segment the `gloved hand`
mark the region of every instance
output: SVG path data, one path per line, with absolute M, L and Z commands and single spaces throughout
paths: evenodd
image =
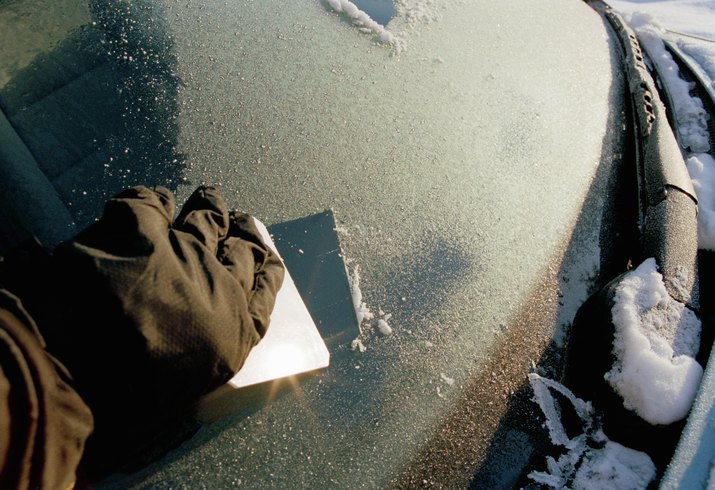
M 173 224 L 175 205 L 172 194 L 163 188 L 134 187 L 124 191 L 107 203 L 103 217 L 72 240 L 58 246 L 51 259 L 52 278 L 49 290 L 54 303 L 35 312 L 50 352 L 66 365 L 95 417 L 95 433 L 88 442 L 89 463 L 99 469 L 112 467 L 105 463 L 121 463 L 128 456 L 147 451 L 170 433 L 199 397 L 231 378 L 242 366 L 250 350 L 266 332 L 275 297 L 284 277 L 283 264 L 263 241 L 249 215 L 229 211 L 217 190 L 201 186 L 188 200 Z

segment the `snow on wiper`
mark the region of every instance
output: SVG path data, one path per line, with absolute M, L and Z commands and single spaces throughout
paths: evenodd
M 624 276 L 616 289 L 612 314 L 615 331 L 613 346 L 614 362 L 611 370 L 605 375 L 605 379 L 621 397 L 626 408 L 632 410 L 649 423 L 667 425 L 687 417 L 701 381 L 703 370 L 695 359 L 699 348 L 701 323 L 696 314 L 681 303 L 672 299 L 665 288 L 662 276 L 658 273 L 655 259 L 650 258 Z
M 667 92 L 672 102 L 676 125 L 676 132 L 681 147 L 693 153 L 710 152 L 708 128 L 708 114 L 701 100 L 697 97 L 691 95 L 693 84 L 681 78 L 678 66 L 671 55 L 667 50 L 663 41 L 665 30 L 652 15 L 638 11 L 626 20 L 636 33 L 640 43 L 645 49 L 666 86 Z
M 548 430 L 552 444 L 564 448 L 565 452 L 557 458 L 547 456 L 547 471 L 532 471 L 528 476 L 533 482 L 553 488 L 610 488 L 631 489 L 646 488 L 656 475 L 655 465 L 647 454 L 629 448 L 610 440 L 602 430 L 591 403 L 578 398 L 562 384 L 540 376 L 532 372 L 529 376 L 529 381 L 534 393 L 534 400 L 540 407 L 546 419 L 545 424 Z M 583 432 L 570 438 L 562 420 L 563 409 L 572 408 L 583 424 Z M 559 405 L 554 393 L 559 395 L 558 399 L 567 402 L 571 407 Z

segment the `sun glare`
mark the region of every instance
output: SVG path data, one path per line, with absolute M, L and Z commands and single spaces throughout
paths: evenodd
M 272 379 L 288 376 L 305 371 L 309 361 L 302 350 L 293 345 L 287 344 L 283 344 L 274 347 L 270 350 L 269 354 L 264 357 L 261 368 Z

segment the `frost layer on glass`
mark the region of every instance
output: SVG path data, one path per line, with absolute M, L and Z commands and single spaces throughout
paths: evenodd
M 105 90 L 99 95 L 83 89 L 75 100 L 107 100 L 93 105 L 96 135 L 88 131 L 79 161 L 57 169 L 52 181 L 74 214 L 89 223 L 112 188 L 139 183 L 169 185 L 181 202 L 201 183 L 218 185 L 230 206 L 252 213 L 269 225 L 332 209 L 337 219 L 346 266 L 359 281 L 360 301 L 373 316 L 364 318 L 360 341 L 337 349 L 325 374 L 303 382 L 299 392 L 280 397 L 254 412 L 227 417 L 154 468 L 141 485 L 181 482 L 217 486 L 271 482 L 276 487 L 308 486 L 331 481 L 334 486 L 384 487 L 410 461 L 480 370 L 506 327 L 523 309 L 541 307 L 526 300 L 561 256 L 601 158 L 613 95 L 612 60 L 604 24 L 584 3 L 561 0 L 544 3 L 401 0 L 388 29 L 401 41 L 399 47 L 379 44 L 315 0 L 203 2 L 165 0 L 128 2 L 74 1 L 80 13 L 65 50 L 88 42 L 98 63 L 87 68 Z M 548 342 L 553 325 L 545 321 L 519 336 Z M 485 396 L 502 403 L 509 390 L 498 377 Z M 498 422 L 501 413 L 496 409 L 478 416 Z M 66 128 L 72 119 L 65 117 L 48 129 Z M 512 359 L 527 370 L 530 359 Z M 556 305 L 558 291 L 551 291 L 548 300 Z M 61 150 L 63 137 L 52 142 Z
M 302 384 L 302 395 L 276 399 L 267 409 L 249 417 L 236 416 L 199 446 L 187 451 L 149 479 L 158 482 L 167 477 L 193 481 L 208 462 L 224 461 L 209 472 L 214 481 L 262 482 L 269 473 L 277 485 L 334 482 L 337 486 L 384 485 L 412 456 L 447 411 L 496 340 L 495 331 L 515 315 L 569 232 L 600 158 L 608 118 L 611 60 L 602 22 L 582 5 L 557 1 L 549 14 L 520 2 L 445 2 L 436 21 L 418 23 L 396 16 L 389 28 L 406 43 L 398 56 L 390 46 L 378 45 L 314 2 L 300 2 L 244 2 L 239 6 L 205 9 L 166 4 L 180 76 L 179 150 L 189 162 L 183 194 L 200 182 L 219 182 L 229 201 L 270 223 L 296 219 L 331 207 L 344 231 L 340 236 L 348 268 L 359 266 L 361 298 L 375 316 L 362 325 L 369 338 L 336 354 L 326 376 Z M 390 336 L 378 329 L 389 315 Z M 579 29 L 562 28 L 576 21 Z

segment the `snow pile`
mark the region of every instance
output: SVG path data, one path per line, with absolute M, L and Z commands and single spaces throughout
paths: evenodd
M 715 48 L 712 41 L 707 41 L 704 39 L 695 37 L 690 39 L 682 38 L 677 40 L 678 47 L 690 57 L 703 71 L 701 75 L 705 82 L 715 89 Z M 711 37 L 715 38 L 715 31 Z
M 640 417 L 652 424 L 669 424 L 681 419 L 687 415 L 696 394 L 704 370 L 694 358 L 697 352 L 700 340 L 700 321 L 692 311 L 670 297 L 664 285 L 662 275 L 658 273 L 655 259 L 650 258 L 624 277 L 616 290 L 612 315 L 615 331 L 613 354 L 615 358 L 612 368 L 605 376 L 606 380 L 622 398 L 625 407 L 636 412 Z
M 715 10 L 713 2 L 709 0 L 610 0 L 606 2 L 622 13 L 641 11 L 646 10 L 658 18 L 663 25 L 671 32 L 702 38 L 715 39 Z
M 607 439 L 605 444 L 602 448 L 588 450 L 584 455 L 582 464 L 576 474 L 573 484 L 574 489 L 637 489 L 646 488 L 648 484 L 655 476 L 655 467 L 649 456 L 645 453 L 628 448 Z M 606 439 L 604 434 L 600 431 L 599 435 Z
M 363 321 L 368 321 L 375 317 L 374 315 L 367 305 L 363 301 L 363 296 L 360 287 L 360 274 L 359 267 L 357 264 L 348 274 L 348 278 L 352 296 L 353 303 L 356 313 L 358 324 L 362 324 Z
M 393 332 L 391 326 L 388 324 L 386 319 L 382 318 L 378 320 L 377 327 L 381 334 L 385 336 L 391 335 Z
M 397 44 L 398 39 L 383 26 L 376 22 L 365 12 L 361 10 L 353 3 L 349 0 L 327 0 L 332 9 L 339 13 L 345 13 L 359 29 L 362 33 L 376 35 L 382 44 Z
M 532 471 L 528 476 L 537 483 L 554 488 L 595 489 L 639 489 L 646 488 L 656 475 L 655 465 L 647 454 L 623 446 L 610 440 L 598 426 L 591 403 L 575 397 L 572 392 L 562 385 L 552 380 L 544 378 L 532 372 L 528 377 L 534 393 L 534 401 L 538 404 L 545 416 L 551 442 L 555 445 L 562 447 L 567 451 L 557 459 L 547 456 L 547 472 Z M 561 411 L 551 391 L 556 392 L 569 402 L 583 425 L 583 432 L 569 439 L 561 419 Z
M 698 198 L 698 234 L 699 248 L 715 251 L 715 159 L 707 153 L 692 154 L 685 162 Z
M 375 327 L 381 335 L 386 337 L 393 334 L 393 329 L 388 322 L 392 317 L 391 313 L 386 313 L 382 309 L 378 309 L 378 313 L 379 317 L 376 319 L 375 315 L 363 300 L 363 296 L 360 286 L 360 270 L 357 264 L 352 270 L 348 270 L 348 279 L 351 291 L 352 298 L 360 331 L 360 336 L 352 341 L 351 345 L 352 351 L 364 352 L 368 349 L 363 342 L 371 336 L 371 329 Z M 367 322 L 369 329 L 364 331 L 363 325 Z M 372 322 L 375 318 L 376 322 Z
M 665 30 L 652 15 L 644 12 L 635 12 L 628 21 L 637 34 L 639 41 L 646 49 L 653 62 L 658 66 L 659 73 L 664 77 L 668 92 L 673 100 L 674 110 L 681 145 L 693 152 L 709 152 L 708 123 L 708 115 L 701 100 L 696 97 L 691 97 L 690 92 L 695 85 L 680 78 L 679 69 L 671 55 L 666 49 L 662 39 L 665 34 Z
M 351 348 L 353 351 L 357 351 L 361 353 L 365 353 L 367 349 L 360 338 L 355 338 L 351 343 Z

